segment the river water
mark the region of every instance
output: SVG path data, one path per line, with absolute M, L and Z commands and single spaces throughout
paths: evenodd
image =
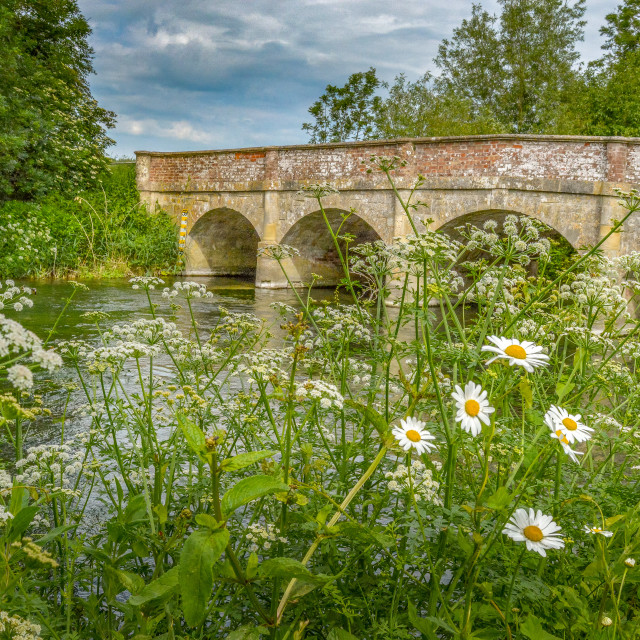
M 52 342 L 80 338 L 98 346 L 99 338 L 95 324 L 82 315 L 91 311 L 100 311 L 109 314 L 109 318 L 100 324 L 104 328 L 150 316 L 147 298 L 143 290 L 133 290 L 127 279 L 86 281 L 89 291 L 77 291 L 56 329 Z M 233 312 L 248 312 L 266 320 L 275 335 L 273 342 L 276 347 L 283 336 L 279 326 L 281 322 L 279 313 L 270 305 L 275 302 L 282 302 L 298 308 L 297 298 L 292 290 L 275 290 L 257 289 L 250 280 L 226 277 L 189 278 L 205 285 L 213 294 L 212 298 L 192 300 L 194 315 L 203 334 L 217 323 L 221 306 Z M 34 305 L 19 312 L 5 309 L 4 314 L 18 321 L 43 339 L 48 335 L 73 289 L 67 281 L 28 281 L 20 284 L 36 288 L 36 293 L 32 298 Z M 59 420 L 63 413 L 66 397 L 65 383 L 77 381 L 75 369 L 65 366 L 55 374 L 37 373 L 36 378 L 36 392 L 44 394 L 44 406 L 52 410 L 52 417 L 39 417 L 29 430 L 25 446 L 58 442 L 60 431 Z M 163 286 L 170 286 L 177 278 L 164 278 L 165 284 L 152 293 L 152 301 L 158 304 L 156 313 L 168 321 L 174 322 L 186 337 L 192 333 L 191 319 L 185 300 L 174 297 L 173 302 L 182 304 L 183 308 L 174 312 L 170 307 L 170 302 L 161 296 Z M 68 409 L 68 432 L 73 433 L 88 427 L 88 420 L 77 415 L 77 406 L 87 403 L 84 394 L 79 390 L 73 392 Z M 334 291 L 330 289 L 316 289 L 313 294 L 314 300 L 334 299 Z M 5 446 L 0 449 L 0 458 L 11 458 L 11 451 Z

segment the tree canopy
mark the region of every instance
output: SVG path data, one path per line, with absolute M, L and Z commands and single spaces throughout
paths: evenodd
M 91 186 L 106 163 L 104 152 L 112 142 L 105 130 L 113 126 L 115 114 L 98 106 L 91 94 L 88 78 L 93 71 L 92 58 L 93 52 L 88 43 L 90 28 L 74 0 L 5 0 L 0 7 L 0 148 L 0 198 L 29 199 L 42 195 L 52 190 L 71 191 Z
M 434 62 L 440 72 L 435 78 L 428 72 L 414 82 L 401 73 L 390 86 L 379 80 L 372 68 L 365 74 L 353 74 L 343 88 L 328 86 L 327 91 L 309 110 L 316 122 L 303 124 L 303 129 L 311 133 L 311 142 L 372 138 L 387 138 L 478 134 L 502 132 L 639 136 L 640 132 L 640 0 L 625 0 L 614 12 L 607 15 L 601 34 L 606 38 L 601 59 L 586 66 L 580 63 L 577 45 L 583 38 L 585 0 L 499 0 L 500 13 L 492 15 L 479 4 L 472 4 L 470 15 L 441 44 Z M 382 89 L 388 90 L 385 96 L 376 93 Z M 345 122 L 358 124 L 345 127 Z

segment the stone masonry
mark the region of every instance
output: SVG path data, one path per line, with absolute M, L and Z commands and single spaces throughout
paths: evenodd
M 137 152 L 137 182 L 143 200 L 153 209 L 157 204 L 179 220 L 183 209 L 188 212 L 185 273 L 193 275 L 255 274 L 256 286 L 278 288 L 287 284 L 276 262 L 256 256 L 258 248 L 279 243 L 295 246 L 302 254 L 286 264 L 294 284 L 308 280 L 312 271 L 323 276 L 325 285 L 337 281 L 336 253 L 316 201 L 299 197 L 299 188 L 311 184 L 328 182 L 340 191 L 324 201 L 329 222 L 337 229 L 345 212 L 356 210 L 341 229 L 356 236 L 356 242 L 380 239 L 389 242 L 410 232 L 406 217 L 383 173 L 366 171 L 371 156 L 399 156 L 407 165 L 395 171 L 395 183 L 401 195 L 406 197 L 420 175 L 425 178 L 414 198 L 425 204 L 416 211 L 419 220 L 432 219 L 431 229 L 449 229 L 463 222 L 486 218 L 488 214 L 522 213 L 547 223 L 577 248 L 596 243 L 623 214 L 614 190 L 640 188 L 640 138 L 514 135 L 409 139 L 189 152 Z M 613 255 L 640 249 L 640 220 L 631 218 L 623 233 L 610 238 L 606 250 Z

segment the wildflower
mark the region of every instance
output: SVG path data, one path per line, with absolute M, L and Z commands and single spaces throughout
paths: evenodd
M 520 508 L 516 510 L 502 532 L 516 542 L 525 542 L 527 549 L 538 553 L 546 558 L 546 549 L 564 548 L 564 541 L 559 537 L 560 527 L 553 521 L 552 516 L 543 515 L 539 509 L 536 513 L 533 509 Z
M 552 405 L 545 415 L 544 419 L 547 425 L 554 432 L 560 430 L 565 434 L 569 444 L 576 442 L 583 442 L 591 438 L 592 428 L 588 427 L 580 421 L 582 416 L 579 414 L 569 414 L 566 409 Z
M 612 537 L 614 534 L 610 531 L 604 530 L 598 527 L 589 527 L 588 525 L 584 525 L 584 529 L 585 533 L 599 534 L 605 537 Z
M 392 432 L 398 441 L 400 445 L 406 452 L 413 448 L 420 454 L 427 452 L 436 447 L 429 441 L 436 439 L 425 428 L 427 424 L 411 416 L 401 420 L 401 426 L 395 426 Z
M 7 377 L 9 382 L 17 389 L 25 391 L 33 387 L 33 375 L 30 369 L 23 365 L 18 364 L 7 369 Z
M 636 560 L 632 558 L 626 558 L 624 562 L 625 565 L 630 568 L 634 568 L 636 563 Z
M 610 626 L 614 623 L 613 622 L 611 618 L 607 616 L 603 616 L 601 620 L 601 624 L 606 627 Z
M 562 446 L 565 454 L 567 454 L 573 462 L 579 464 L 578 458 L 577 456 L 585 454 L 583 452 L 579 452 L 571 449 L 569 441 L 565 433 L 560 429 L 558 429 L 553 433 L 549 435 L 553 438 L 558 439 Z
M 550 357 L 542 353 L 542 347 L 528 341 L 521 342 L 518 340 L 495 336 L 491 336 L 487 339 L 496 346 L 486 345 L 482 347 L 482 351 L 488 351 L 498 354 L 486 362 L 487 366 L 499 358 L 507 358 L 510 366 L 522 366 L 527 372 L 532 372 L 535 367 L 546 365 Z
M 488 425 L 490 422 L 489 414 L 495 412 L 494 408 L 490 406 L 487 400 L 487 390 L 482 390 L 481 386 L 470 381 L 465 385 L 464 392 L 459 385 L 454 386 L 456 390 L 452 395 L 456 403 L 457 412 L 456 421 L 461 423 L 461 428 L 476 437 L 482 430 L 481 422 Z

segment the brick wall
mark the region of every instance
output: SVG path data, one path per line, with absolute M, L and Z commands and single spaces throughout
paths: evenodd
M 139 185 L 142 191 L 225 191 L 258 190 L 274 188 L 293 189 L 303 183 L 328 181 L 342 188 L 373 188 L 384 186 L 384 177 L 377 174 L 367 174 L 362 163 L 374 155 L 399 156 L 407 161 L 407 166 L 397 172 L 399 183 L 409 186 L 420 173 L 427 178 L 462 178 L 503 177 L 533 179 L 556 179 L 591 182 L 640 183 L 640 139 L 555 136 L 496 136 L 457 138 L 422 139 L 384 142 L 351 143 L 176 153 L 138 152 L 138 164 L 145 169 L 139 172 Z

